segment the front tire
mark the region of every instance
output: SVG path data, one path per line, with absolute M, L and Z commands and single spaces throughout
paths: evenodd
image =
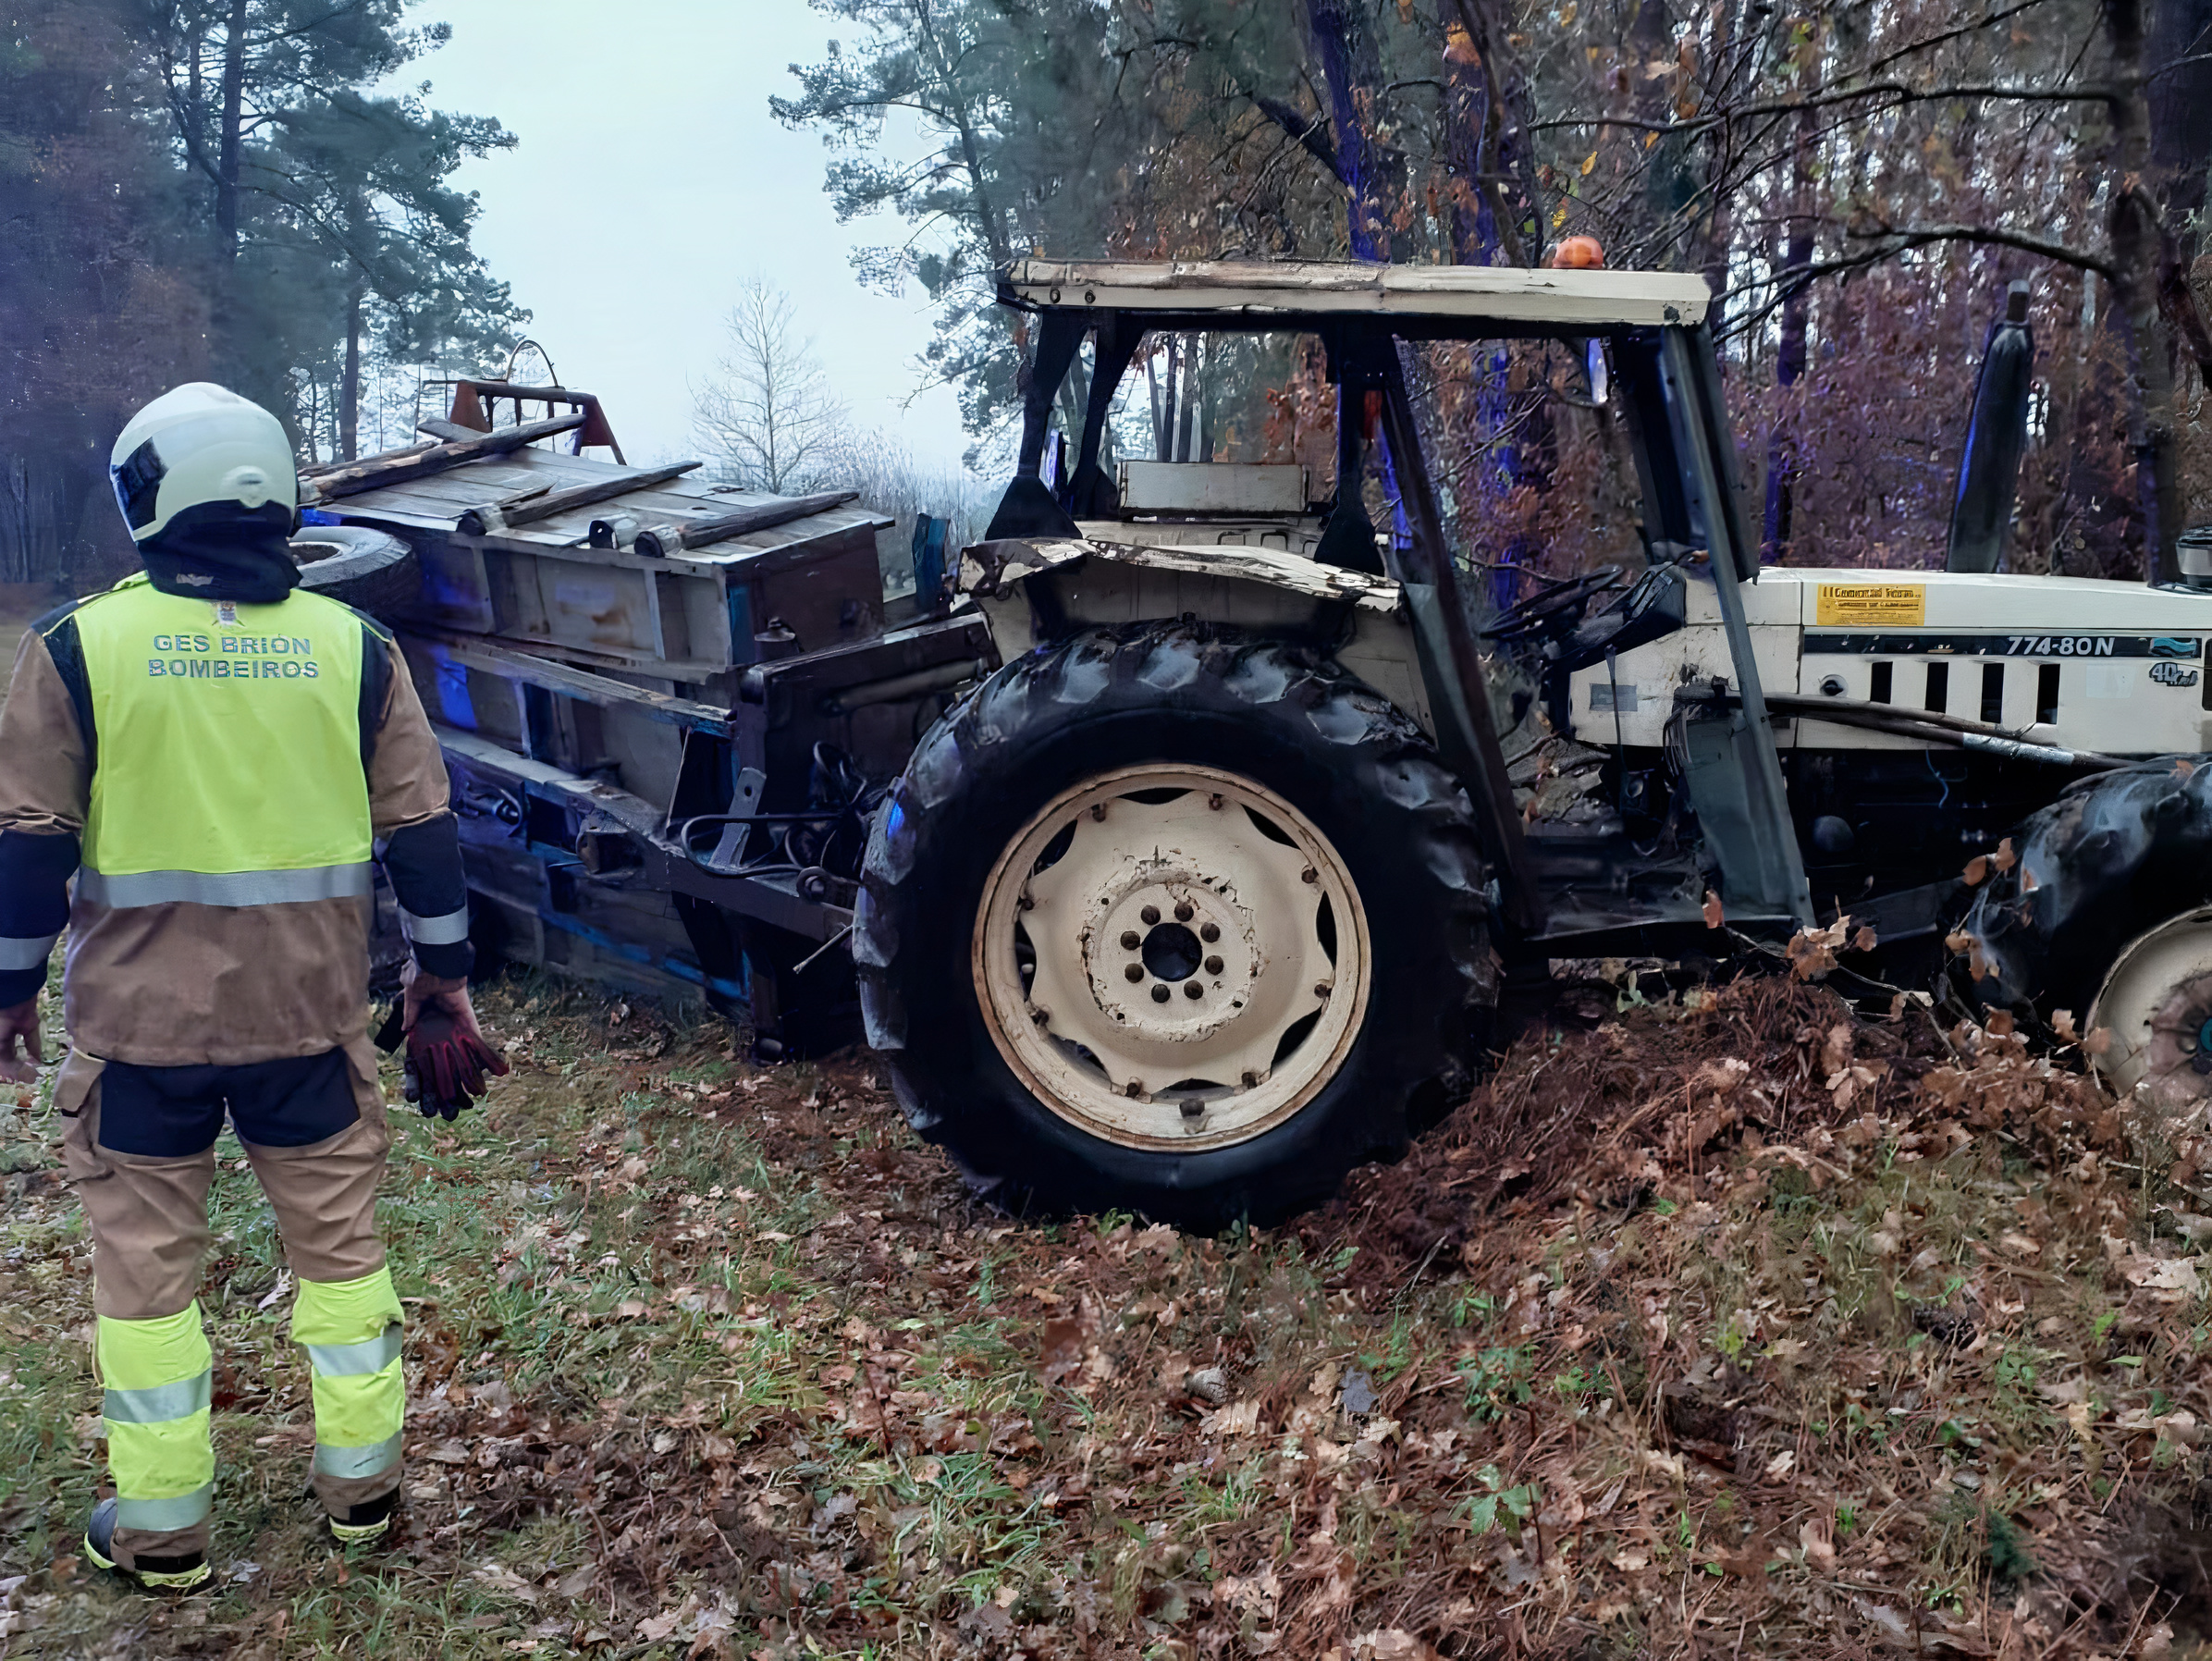
M 1171 623 L 1088 632 L 1008 666 L 926 736 L 874 826 L 855 917 L 854 948 L 867 1030 L 917 1131 L 946 1148 L 995 1202 L 1018 1212 L 1125 1210 L 1200 1229 L 1277 1221 L 1324 1200 L 1355 1164 L 1395 1156 L 1461 1097 L 1496 992 L 1484 870 L 1467 794 L 1410 720 L 1322 655 L 1201 625 Z

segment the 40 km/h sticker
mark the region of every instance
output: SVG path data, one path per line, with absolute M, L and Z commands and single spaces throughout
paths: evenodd
M 1924 624 L 1925 585 L 1922 584 L 1820 584 L 1816 591 L 1816 625 L 1826 627 L 1919 627 Z

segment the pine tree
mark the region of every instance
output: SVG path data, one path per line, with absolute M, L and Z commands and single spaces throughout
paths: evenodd
M 139 0 L 136 25 L 154 65 L 180 157 L 199 179 L 214 277 L 216 364 L 240 389 L 286 412 L 303 429 L 308 411 L 327 409 L 345 449 L 356 426 L 363 352 L 372 349 L 393 360 L 475 352 L 504 340 L 522 316 L 469 245 L 476 203 L 449 183 L 461 163 L 514 143 L 496 120 L 428 110 L 418 94 L 369 92 L 448 39 L 446 26 L 406 27 L 403 0 Z
M 110 445 L 133 407 L 178 382 L 204 375 L 207 309 L 184 231 L 186 204 L 168 159 L 139 117 L 130 84 L 115 68 L 130 56 L 121 7 L 97 0 L 21 0 L 0 24 L 0 584 L 82 580 L 122 572 L 130 549 L 106 481 Z

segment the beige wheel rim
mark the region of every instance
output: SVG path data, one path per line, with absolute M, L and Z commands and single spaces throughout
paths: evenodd
M 989 875 L 972 941 L 972 971 L 985 1021 L 1002 1057 L 1044 1106 L 1088 1133 L 1130 1148 L 1198 1150 L 1248 1141 L 1296 1113 L 1336 1075 L 1361 1027 L 1372 974 L 1367 919 L 1349 873 L 1331 843 L 1292 804 L 1255 781 L 1212 768 L 1146 765 L 1102 773 L 1058 795 L 1009 843 Z
M 2094 1064 L 2116 1091 L 2125 1096 L 2139 1090 L 2172 1112 L 2187 1111 L 2212 1096 L 2212 908 L 2179 916 L 2137 938 L 2122 951 L 2108 972 L 2089 1014 L 2088 1029 L 2107 1028 L 2111 1041 Z

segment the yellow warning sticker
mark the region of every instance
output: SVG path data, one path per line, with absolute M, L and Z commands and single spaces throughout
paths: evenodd
M 1925 625 L 1925 584 L 1820 584 L 1816 593 L 1816 622 L 1818 626 L 1854 627 L 1918 627 Z

